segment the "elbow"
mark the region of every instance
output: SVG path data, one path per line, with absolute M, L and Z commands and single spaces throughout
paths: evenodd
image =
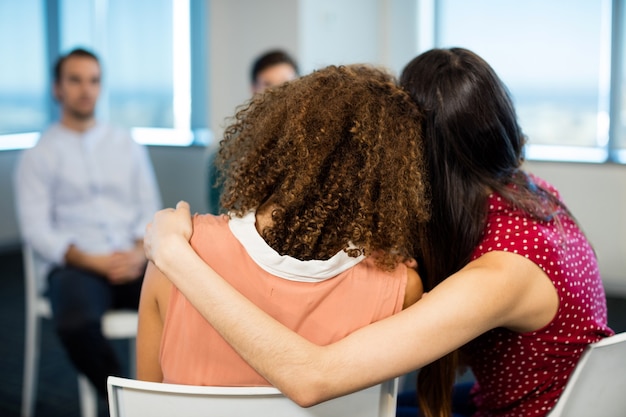
M 326 400 L 323 396 L 310 392 L 301 392 L 303 393 L 284 394 L 288 397 L 299 406 L 303 408 L 308 408 L 316 405 Z
M 265 373 L 271 374 L 270 382 L 292 401 L 302 408 L 308 408 L 316 405 L 343 394 L 344 388 L 337 380 L 335 362 L 329 361 L 324 355 L 324 347 L 316 346 L 311 344 L 312 348 L 299 350 L 298 356 L 294 359 L 285 360 L 278 369 L 274 368 Z
M 280 390 L 283 394 L 294 402 L 299 406 L 303 408 L 308 408 L 333 398 L 332 393 L 328 392 L 327 384 L 318 384 L 314 383 L 310 384 L 306 383 L 299 383 L 295 384 L 288 384 L 288 387 L 284 390 Z

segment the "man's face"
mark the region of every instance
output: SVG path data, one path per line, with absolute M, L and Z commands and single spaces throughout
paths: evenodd
M 60 78 L 57 84 L 55 84 L 55 95 L 57 99 L 62 105 L 64 113 L 71 117 L 82 120 L 93 118 L 96 104 L 100 91 L 100 67 L 97 61 L 88 57 L 70 57 L 62 64 Z
M 267 88 L 279 85 L 297 78 L 296 70 L 288 63 L 282 63 L 269 67 L 257 74 L 256 82 L 253 87 L 253 93 L 259 93 Z

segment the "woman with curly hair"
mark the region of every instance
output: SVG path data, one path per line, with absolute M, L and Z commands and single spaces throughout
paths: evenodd
M 325 345 L 338 340 L 361 327 L 384 318 L 415 302 L 421 295 L 421 282 L 415 270 L 410 267 L 418 225 L 428 219 L 427 187 L 423 175 L 419 112 L 408 96 L 385 71 L 365 66 L 332 66 L 256 95 L 239 109 L 222 139 L 217 160 L 224 186 L 221 204 L 228 210 L 228 216 L 195 215 L 191 244 L 205 262 L 252 302 L 313 343 Z M 140 302 L 137 361 L 137 375 L 139 379 L 198 385 L 268 385 L 267 381 L 245 363 L 152 263 L 147 269 Z
M 553 186 L 522 169 L 524 141 L 508 91 L 493 69 L 479 56 L 463 48 L 430 50 L 416 57 L 404 69 L 400 81 L 423 112 L 423 135 L 427 175 L 431 193 L 432 218 L 426 223 L 420 223 L 415 252 L 427 293 L 416 303 L 394 315 L 353 332 L 341 341 L 324 346 L 306 341 L 251 305 L 205 264 L 200 262 L 186 240 L 191 232 L 188 207 L 182 203 L 177 210 L 158 212 L 147 236 L 147 254 L 229 342 L 258 372 L 300 405 L 310 405 L 372 385 L 419 368 L 419 409 L 426 417 L 450 417 L 452 388 L 460 350 L 477 379 L 471 391 L 471 416 L 480 417 L 546 416 L 555 405 L 586 346 L 614 333 L 607 325 L 606 300 L 594 250 Z

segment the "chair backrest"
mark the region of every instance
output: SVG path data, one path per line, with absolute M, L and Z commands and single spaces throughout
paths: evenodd
M 376 386 L 341 397 L 333 399 L 309 408 L 302 408 L 280 393 L 275 387 L 219 387 L 180 385 L 140 381 L 110 376 L 108 382 L 110 417 L 169 417 L 174 415 L 189 417 L 241 417 L 245 416 L 270 417 L 394 417 L 396 408 L 397 380 L 391 380 Z
M 588 346 L 571 376 L 564 391 L 554 409 L 550 412 L 549 417 L 586 417 L 591 416 L 614 417 L 622 417 L 626 415 L 626 332 L 624 332 L 601 340 Z
M 28 244 L 23 244 L 22 249 L 25 283 L 25 290 L 27 314 L 35 314 L 33 315 L 49 318 L 51 317 L 51 309 L 47 298 L 41 294 L 41 285 L 38 278 L 39 272 L 38 267 L 39 269 L 38 261 L 32 248 Z

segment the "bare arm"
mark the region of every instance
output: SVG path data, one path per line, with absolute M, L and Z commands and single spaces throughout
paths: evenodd
M 158 382 L 163 382 L 163 376 L 160 364 L 160 347 L 165 317 L 167 310 L 171 284 L 151 262 L 147 268 L 143 283 L 139 307 L 139 316 L 136 351 L 137 363 L 137 379 Z
M 513 324 L 517 327 L 532 326 L 536 316 L 548 322 L 556 310 L 556 302 L 533 301 L 533 297 L 545 290 L 544 284 L 548 283 L 556 299 L 556 292 L 543 272 L 534 264 L 521 256 L 500 252 L 485 255 L 445 281 L 421 300 L 398 314 L 358 330 L 342 340 L 327 346 L 314 345 L 274 320 L 236 291 L 197 256 L 187 241 L 191 233 L 188 205 L 181 203 L 176 211 L 168 210 L 157 213 L 153 225 L 148 228 L 146 251 L 159 269 L 165 274 L 241 356 L 282 392 L 302 406 L 307 406 L 361 389 L 419 368 L 461 346 L 491 328 Z M 386 366 L 371 366 L 382 363 Z

